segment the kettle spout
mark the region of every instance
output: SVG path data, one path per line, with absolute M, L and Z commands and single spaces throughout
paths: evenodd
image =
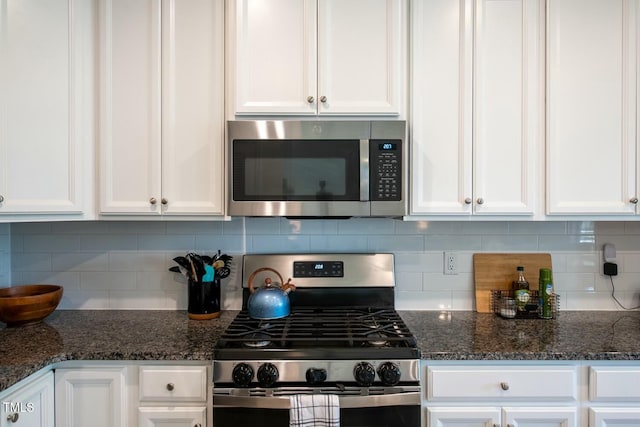
M 297 288 L 296 287 L 292 282 L 291 284 L 291 278 L 289 278 L 287 282 L 281 286 L 281 290 L 287 295 L 292 291 L 293 291 Z

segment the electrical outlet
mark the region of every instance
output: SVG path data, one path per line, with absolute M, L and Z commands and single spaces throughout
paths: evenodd
M 454 275 L 458 274 L 458 267 L 457 252 L 444 252 L 444 275 Z

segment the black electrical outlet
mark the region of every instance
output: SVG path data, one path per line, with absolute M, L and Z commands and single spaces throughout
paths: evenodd
M 616 263 L 609 262 L 605 262 L 603 270 L 604 270 L 604 274 L 610 276 L 616 276 L 618 272 L 618 268 Z

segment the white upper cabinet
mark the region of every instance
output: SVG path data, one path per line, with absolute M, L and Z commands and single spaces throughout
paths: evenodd
M 100 107 L 100 213 L 105 214 L 222 215 L 224 208 L 224 126 L 223 5 L 220 1 L 196 0 L 101 0 L 100 32 Z
M 543 0 L 434 0 L 426 2 L 414 2 L 412 12 L 412 78 L 411 181 L 410 214 L 415 215 L 509 215 L 529 219 L 536 211 L 542 189 L 540 164 L 544 138 L 544 4 Z
M 634 0 L 548 0 L 548 62 L 547 209 L 549 214 L 614 214 L 631 215 L 637 212 L 637 136 L 638 102 L 636 76 L 637 72 L 638 2 Z
M 95 10 L 91 0 L 0 0 L 0 216 L 7 214 L 63 215 L 67 214 L 66 218 L 82 218 L 87 212 L 93 190 L 91 180 L 95 120 L 94 76 Z
M 230 115 L 398 115 L 404 111 L 406 84 L 406 0 L 269 0 L 228 0 L 229 27 L 228 76 L 231 104 Z

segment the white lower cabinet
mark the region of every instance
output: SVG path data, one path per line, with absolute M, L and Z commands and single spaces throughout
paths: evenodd
M 138 427 L 152 427 L 169 424 L 176 427 L 203 427 L 207 425 L 207 402 L 209 378 L 206 366 L 139 366 L 139 394 Z M 177 406 L 166 406 L 174 403 Z
M 91 367 L 56 368 L 55 375 L 55 419 L 57 427 L 81 427 L 85 426 L 100 427 L 125 427 L 130 426 L 128 414 L 128 398 L 127 387 L 128 371 L 126 366 L 102 367 Z
M 54 375 L 52 371 L 47 371 L 46 373 L 33 375 L 27 379 L 17 384 L 9 390 L 0 394 L 0 427 L 54 427 Z
M 211 399 L 211 362 L 205 362 L 201 364 L 174 364 L 168 363 L 123 361 L 107 363 L 97 362 L 77 362 L 63 363 L 62 367 L 55 370 L 55 419 L 57 427 L 137 427 L 167 426 L 202 427 L 212 426 Z
M 425 408 L 426 427 L 579 427 L 579 370 L 577 364 L 523 364 L 503 363 L 474 364 L 462 363 L 433 364 L 425 363 L 423 374 L 426 391 Z
M 589 369 L 589 427 L 635 427 L 640 426 L 640 365 L 618 365 L 592 366 Z

